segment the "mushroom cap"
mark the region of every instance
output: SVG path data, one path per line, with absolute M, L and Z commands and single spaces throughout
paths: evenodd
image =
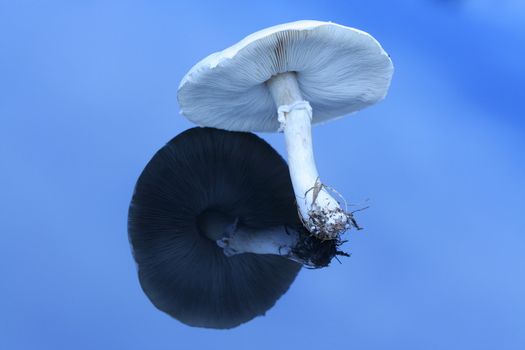
M 279 25 L 256 32 L 223 51 L 212 54 L 195 65 L 182 79 L 178 92 L 178 99 L 182 114 L 197 125 L 214 127 L 228 130 L 245 131 L 276 132 L 279 127 L 275 103 L 265 82 L 275 75 L 287 72 L 295 72 L 304 100 L 309 101 L 313 110 L 313 123 L 319 123 L 355 112 L 384 98 L 389 87 L 393 71 L 393 65 L 388 55 L 371 35 L 359 30 L 329 22 L 311 21 L 298 21 Z
M 211 328 L 231 328 L 265 313 L 287 290 L 301 268 L 300 264 L 278 256 L 247 254 L 226 257 L 220 247 L 199 230 L 199 216 L 209 211 L 220 213 L 226 218 L 238 218 L 241 224 L 261 230 L 277 225 L 298 225 L 293 192 L 286 163 L 272 147 L 255 135 L 207 128 L 193 128 L 178 135 L 158 151 L 149 162 L 138 179 L 129 209 L 128 233 L 142 289 L 157 308 L 188 325 Z

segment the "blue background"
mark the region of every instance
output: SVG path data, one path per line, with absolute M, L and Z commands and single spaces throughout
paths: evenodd
M 198 1 L 0 1 L 0 349 L 296 349 L 525 349 L 525 124 L 522 104 L 525 100 L 525 6 L 521 0 L 436 1 L 426 0 L 378 1 Z M 265 315 L 228 332 L 186 327 L 153 308 L 139 287 L 126 235 L 127 208 L 135 181 L 154 152 L 175 135 L 193 126 L 178 114 L 176 92 L 180 79 L 200 58 L 235 43 L 247 34 L 268 26 L 299 19 L 329 20 L 365 30 L 375 36 L 392 56 L 396 71 L 387 100 L 355 115 L 314 128 L 315 154 L 322 178 L 357 206 L 371 204 L 371 208 L 357 215 L 365 230 L 348 234 L 351 257 L 320 271 L 303 270 L 287 294 Z M 283 135 L 262 134 L 283 155 Z

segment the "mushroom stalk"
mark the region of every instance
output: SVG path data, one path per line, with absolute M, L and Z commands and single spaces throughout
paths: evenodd
M 312 110 L 308 101 L 304 101 L 294 72 L 288 72 L 274 76 L 266 82 L 278 109 L 278 116 L 281 128 L 284 132 L 288 157 L 289 169 L 296 200 L 302 220 L 306 228 L 320 239 L 335 239 L 350 226 L 349 214 L 340 207 L 339 202 L 332 197 L 325 189 L 319 177 L 314 158 L 311 131 Z
M 285 257 L 291 257 L 293 249 L 297 244 L 299 240 L 299 233 L 284 226 L 277 226 L 262 230 L 258 230 L 235 224 L 229 227 L 222 238 L 216 241 L 217 245 L 223 249 L 226 256 L 230 256 L 243 253 L 266 254 L 277 255 Z
M 336 248 L 342 243 L 334 240 L 326 241 L 320 240 L 308 234 L 305 234 L 306 230 L 300 232 L 287 226 L 276 226 L 265 229 L 256 229 L 240 226 L 236 222 L 226 229 L 221 239 L 216 240 L 216 244 L 223 249 L 224 254 L 229 257 L 234 255 L 248 253 L 277 255 L 292 260 L 310 268 L 318 268 L 327 267 L 332 259 L 337 255 L 350 256 Z
M 199 231 L 206 237 L 217 244 L 223 251 L 226 256 L 230 257 L 235 255 L 247 253 L 267 255 L 277 255 L 297 262 L 312 268 L 327 267 L 335 255 L 347 255 L 336 248 L 343 242 L 333 240 L 327 241 L 320 240 L 313 236 L 301 227 L 293 227 L 281 225 L 260 229 L 249 227 L 239 223 L 239 219 L 230 217 L 215 211 L 211 210 L 203 213 L 197 220 Z
M 239 220 L 214 211 L 208 211 L 198 219 L 198 224 L 199 230 L 209 239 L 216 242 L 219 247 L 223 248 L 224 254 L 228 256 L 245 253 L 266 254 L 285 256 L 289 256 L 293 248 L 297 245 L 299 238 L 298 232 L 283 226 L 276 226 L 262 230 L 255 229 L 239 224 Z

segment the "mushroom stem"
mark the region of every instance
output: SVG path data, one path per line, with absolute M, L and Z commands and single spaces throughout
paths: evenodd
M 219 247 L 223 248 L 225 255 L 230 256 L 244 253 L 267 254 L 285 256 L 289 256 L 299 240 L 299 232 L 283 226 L 276 226 L 262 230 L 260 229 L 255 229 L 239 224 L 239 220 L 213 210 L 205 210 L 197 219 L 197 224 L 200 232 L 209 239 L 216 242 Z
M 332 259 L 337 255 L 349 256 L 349 255 L 336 249 L 344 242 L 337 240 L 323 241 L 312 236 L 305 230 L 301 229 L 297 230 L 287 226 L 276 226 L 264 229 L 254 229 L 239 225 L 238 226 L 236 221 L 226 229 L 221 239 L 216 240 L 216 244 L 223 249 L 224 254 L 229 257 L 234 255 L 248 253 L 277 255 L 292 260 L 310 268 L 316 268 L 327 267 Z
M 285 257 L 291 257 L 292 251 L 299 241 L 299 233 L 283 226 L 277 226 L 262 230 L 259 230 L 238 225 L 235 223 L 228 228 L 223 238 L 216 241 L 217 245 L 224 249 L 224 254 L 228 256 L 245 253 L 264 254 L 278 255 Z
M 297 262 L 312 268 L 327 267 L 335 255 L 341 255 L 337 248 L 342 242 L 334 240 L 323 241 L 313 236 L 305 229 L 299 225 L 294 227 L 283 225 L 264 228 L 253 228 L 239 223 L 239 219 L 212 209 L 207 209 L 197 216 L 196 221 L 197 227 L 201 235 L 216 243 L 222 249 L 224 254 L 229 257 L 234 255 L 247 253 L 277 255 Z
M 340 206 L 339 202 L 332 197 L 323 187 L 315 163 L 312 144 L 311 127 L 312 110 L 310 104 L 303 98 L 294 72 L 288 72 L 274 76 L 266 82 L 278 109 L 279 121 L 284 132 L 288 157 L 289 169 L 297 204 L 305 227 L 320 239 L 335 239 L 350 226 L 349 215 Z

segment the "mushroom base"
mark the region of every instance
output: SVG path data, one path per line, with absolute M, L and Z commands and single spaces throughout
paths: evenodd
M 346 242 L 339 239 L 333 240 L 320 240 L 315 236 L 307 233 L 302 235 L 296 246 L 294 248 L 292 252 L 295 259 L 291 259 L 303 264 L 305 266 L 309 268 L 320 268 L 329 266 L 329 265 L 333 258 L 337 258 L 337 256 L 345 256 L 349 258 L 350 254 L 340 250 L 339 247 Z
M 315 208 L 308 211 L 308 217 L 305 221 L 303 217 L 303 223 L 310 231 L 313 234 L 320 240 L 334 240 L 334 233 L 338 233 L 335 238 L 338 239 L 342 233 L 352 227 L 354 227 L 359 230 L 362 229 L 357 224 L 352 214 L 344 211 L 340 208 L 329 209 L 320 207 L 314 205 Z

